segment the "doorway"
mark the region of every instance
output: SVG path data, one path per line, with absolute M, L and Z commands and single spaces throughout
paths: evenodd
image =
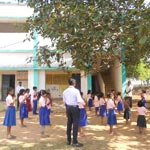
M 5 100 L 7 95 L 7 90 L 10 86 L 11 87 L 15 89 L 15 75 L 11 75 L 13 74 L 9 75 L 2 75 L 2 100 Z

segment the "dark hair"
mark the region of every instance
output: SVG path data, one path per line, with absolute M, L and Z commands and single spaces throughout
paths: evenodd
M 30 92 L 30 89 L 28 88 L 24 91 L 26 92 Z
M 109 92 L 107 95 L 107 98 L 111 98 L 111 94 Z
M 104 93 L 103 92 L 99 92 L 101 93 L 98 95 L 98 98 L 103 98 L 104 97 Z
M 25 89 L 21 89 L 19 92 L 19 95 L 23 95 L 23 94 L 25 91 Z
M 142 90 L 142 93 L 146 93 L 146 90 Z
M 33 90 L 36 90 L 38 88 L 35 86 L 33 86 Z
M 117 92 L 117 95 L 120 96 L 121 96 L 121 92 Z
M 73 85 L 76 81 L 75 79 L 71 78 L 68 80 L 69 85 Z
M 7 90 L 7 95 L 12 91 L 15 89 L 11 87 L 10 86 Z
M 87 94 L 91 94 L 92 93 L 90 89 L 89 91 L 88 89 Z
M 124 99 L 125 101 L 131 99 L 129 97 L 125 97 Z
M 80 92 L 80 95 L 83 96 L 83 92 Z
M 138 101 L 138 107 L 140 107 L 144 106 L 142 101 L 140 101 L 142 100 Z

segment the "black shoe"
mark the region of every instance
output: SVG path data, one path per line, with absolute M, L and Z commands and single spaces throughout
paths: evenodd
M 67 141 L 67 145 L 71 145 L 71 141 Z
M 81 143 L 77 143 L 79 142 L 75 143 L 75 145 L 73 142 L 72 146 L 77 147 L 82 147 L 84 145 Z

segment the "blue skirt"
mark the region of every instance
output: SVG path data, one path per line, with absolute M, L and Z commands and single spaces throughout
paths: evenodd
M 50 124 L 51 123 L 50 119 L 50 115 L 51 109 L 48 109 L 47 107 L 47 113 L 48 123 Z
M 46 106 L 44 107 L 40 107 L 39 112 L 39 119 L 40 125 L 44 126 L 45 125 L 50 125 L 50 119 L 48 113 L 49 113 L 47 107 Z
M 79 123 L 79 127 L 82 127 L 87 125 L 88 124 L 87 120 L 87 116 L 85 108 L 81 108 L 80 111 L 80 116 Z
M 91 97 L 88 101 L 88 107 L 92 107 L 93 105 Z
M 123 111 L 123 103 L 119 101 L 117 107 L 118 112 L 119 111 Z
M 99 115 L 102 117 L 106 117 L 107 116 L 106 105 L 102 105 L 100 106 Z
M 9 106 L 6 111 L 4 120 L 3 125 L 6 126 L 16 126 L 16 111 L 14 106 Z
M 108 115 L 107 124 L 110 125 L 116 125 L 117 123 L 116 115 L 114 109 L 109 109 L 108 111 Z
M 27 104 L 20 104 L 20 119 L 28 118 L 28 109 Z
M 99 107 L 95 107 L 95 111 L 98 112 L 99 111 Z

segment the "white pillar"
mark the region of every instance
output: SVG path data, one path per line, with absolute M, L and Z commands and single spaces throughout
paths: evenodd
M 38 84 L 39 82 L 39 88 L 38 86 L 39 90 L 47 88 L 46 87 L 45 82 L 46 84 L 46 79 L 45 70 L 40 70 L 39 73 L 39 79 Z
M 28 87 L 30 90 L 31 91 L 32 91 L 34 84 L 34 71 L 32 70 L 28 70 Z
M 2 100 L 2 74 L 0 72 L 0 100 Z
M 106 94 L 105 91 L 105 84 L 103 79 L 101 73 L 98 73 L 98 80 L 100 87 L 101 93 L 102 91 L 105 95 Z
M 112 78 L 114 82 L 114 86 L 116 91 L 120 91 L 121 93 L 122 89 L 122 68 L 121 63 L 117 60 L 116 60 L 114 65 L 111 69 Z
M 81 72 L 81 90 L 85 96 L 87 93 L 88 88 L 87 85 L 87 76 L 83 73 L 85 72 Z

